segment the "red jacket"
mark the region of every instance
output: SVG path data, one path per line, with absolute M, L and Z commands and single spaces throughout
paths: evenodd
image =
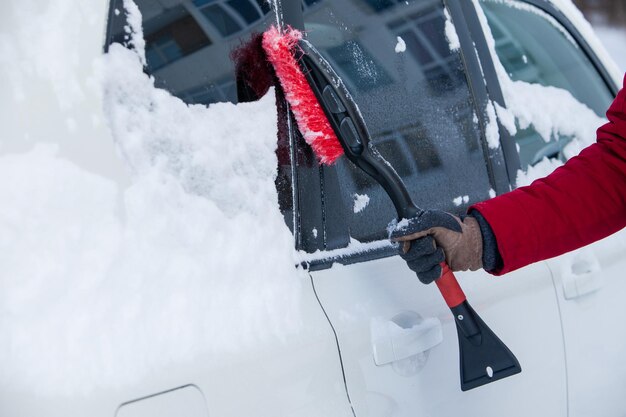
M 492 228 L 503 263 L 502 269 L 491 272 L 500 275 L 535 262 L 560 255 L 606 237 L 626 227 L 626 88 L 623 88 L 607 112 L 609 122 L 598 129 L 596 143 L 583 150 L 578 156 L 572 158 L 564 165 L 545 178 L 534 181 L 530 186 L 526 186 L 484 202 L 479 203 L 470 208 L 480 212 Z M 623 82 L 626 87 L 626 75 Z

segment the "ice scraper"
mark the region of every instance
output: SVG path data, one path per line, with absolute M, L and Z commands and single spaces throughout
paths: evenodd
M 414 204 L 402 180 L 393 168 L 371 145 L 368 130 L 362 116 L 341 79 L 327 62 L 311 44 L 304 39 L 300 31 L 288 27 L 282 31 L 272 26 L 263 35 L 262 44 L 268 59 L 276 73 L 303 137 L 323 164 L 331 164 L 344 154 L 358 167 L 377 181 L 385 190 L 394 204 L 399 220 L 419 217 L 425 212 Z M 520 364 L 511 351 L 491 330 L 471 307 L 453 273 L 446 264 L 442 263 L 442 276 L 435 281 L 454 317 L 459 341 L 461 390 L 466 391 L 521 372 Z

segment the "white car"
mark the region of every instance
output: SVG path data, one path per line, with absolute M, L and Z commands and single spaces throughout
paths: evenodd
M 0 415 L 8 417 L 64 415 L 125 417 L 358 416 L 626 416 L 626 338 L 621 301 L 626 291 L 625 231 L 580 250 L 495 278 L 482 271 L 457 274 L 470 303 L 519 360 L 523 372 L 465 392 L 460 390 L 458 344 L 454 320 L 434 285 L 423 286 L 387 241 L 387 228 L 396 213 L 383 189 L 344 158 L 334 166 L 320 166 L 287 114 L 282 94 L 261 96 L 242 77 L 266 89 L 258 73 L 236 71 L 232 51 L 274 22 L 304 26 L 307 37 L 343 79 L 368 124 L 374 145 L 399 173 L 420 207 L 464 213 L 472 203 L 495 197 L 544 174 L 592 142 L 606 110 L 621 86 L 621 76 L 578 10 L 567 0 L 276 0 L 122 0 L 79 2 L 48 0 L 44 2 L 3 2 L 0 6 L 0 125 L 2 129 L 0 148 L 0 195 L 13 196 L 49 189 L 48 180 L 60 186 L 50 191 L 76 200 L 30 195 L 2 202 L 0 237 L 0 264 L 8 266 L 0 280 Z M 221 160 L 193 150 L 202 148 L 202 133 L 220 135 L 224 142 L 273 130 L 278 113 L 275 190 L 250 190 L 251 210 L 269 206 L 273 211 L 254 215 L 278 220 L 292 232 L 266 236 L 243 216 L 232 234 L 245 236 L 252 249 L 225 247 L 223 252 L 204 250 L 199 243 L 218 248 L 206 220 L 216 206 L 226 213 L 238 192 L 236 180 L 217 190 L 209 184 Z M 131 278 L 109 285 L 107 280 L 80 281 L 100 267 L 100 248 L 115 260 L 118 245 L 150 265 L 127 261 L 117 269 Z M 180 186 L 167 183 L 173 200 L 137 192 L 161 162 L 173 176 L 185 177 Z M 297 250 L 287 270 L 254 250 L 288 245 Z M 40 205 L 62 226 L 45 228 L 16 208 Z M 141 233 L 175 239 L 175 245 L 144 248 Z M 123 211 L 136 228 L 129 234 L 108 214 Z M 113 184 L 125 193 L 124 208 L 116 207 L 108 193 Z M 276 282 L 257 283 L 254 269 L 276 271 Z M 278 195 L 278 205 L 254 205 L 254 194 Z M 80 266 L 67 267 L 71 250 L 79 254 Z M 33 279 L 26 285 L 15 281 L 23 270 Z M 167 141 L 176 135 L 190 135 L 189 143 Z M 76 170 L 88 179 L 66 183 Z M 262 100 L 236 106 L 214 103 Z M 155 206 L 160 215 L 140 218 Z M 215 289 L 205 299 L 196 289 Z M 235 165 L 232 178 L 247 170 Z M 213 288 L 195 279 L 206 275 Z M 179 202 L 182 219 L 173 223 Z M 216 203 L 204 207 L 198 196 Z M 155 152 L 140 158 L 145 146 Z M 33 163 L 20 172 L 22 160 Z M 39 300 L 65 300 L 59 305 Z M 81 207 L 94 209 L 90 218 Z M 180 240 L 176 228 L 186 229 Z

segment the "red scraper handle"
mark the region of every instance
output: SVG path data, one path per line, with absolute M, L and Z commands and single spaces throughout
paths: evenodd
M 458 306 L 466 300 L 466 297 L 457 280 L 453 272 L 445 262 L 441 262 L 442 272 L 441 277 L 435 281 L 440 291 L 448 306 L 448 307 L 453 308 Z

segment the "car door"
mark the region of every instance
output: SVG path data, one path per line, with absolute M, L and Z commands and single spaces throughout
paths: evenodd
M 387 242 L 387 228 L 396 216 L 391 203 L 379 185 L 343 159 L 332 167 L 319 167 L 308 158 L 298 178 L 307 178 L 309 187 L 298 185 L 298 200 L 319 208 L 309 216 L 301 206 L 298 226 L 301 257 L 309 266 L 315 291 L 335 331 L 351 403 L 356 416 L 496 415 L 566 415 L 565 362 L 558 308 L 551 274 L 545 263 L 535 264 L 504 279 L 493 279 L 483 272 L 457 274 L 460 282 L 477 311 L 515 353 L 522 364 L 523 373 L 467 392 L 460 391 L 457 337 L 454 322 L 435 286 L 423 286 Z M 303 17 L 308 40 L 316 46 L 346 83 L 365 118 L 375 146 L 403 178 L 419 206 L 463 213 L 471 204 L 509 190 L 508 164 L 498 143 L 489 144 L 487 131 L 499 130 L 495 118 L 490 118 L 490 103 L 473 44 L 464 20 L 460 2 L 433 0 L 405 2 L 371 0 L 305 1 Z M 298 136 L 294 141 L 297 152 L 307 153 Z
M 133 384 L 121 384 L 115 399 L 100 407 L 105 413 L 118 407 L 117 416 L 185 415 L 210 416 L 329 416 L 346 417 L 351 415 L 339 357 L 333 332 L 316 297 L 307 274 L 297 270 L 294 263 L 291 283 L 300 289 L 294 297 L 284 292 L 277 305 L 294 305 L 293 313 L 280 314 L 298 322 L 296 331 L 287 331 L 275 338 L 262 329 L 254 329 L 265 342 L 253 342 L 255 335 L 247 334 L 251 341 L 250 349 L 240 349 L 235 341 L 225 337 L 219 341 L 233 347 L 220 351 L 207 348 L 197 355 L 184 353 L 185 361 L 166 358 L 154 364 L 152 372 L 143 378 L 137 377 Z M 114 42 L 125 44 L 129 42 L 130 25 L 142 24 L 146 59 L 144 71 L 152 77 L 156 86 L 183 101 L 188 111 L 207 111 L 203 107 L 231 107 L 230 103 L 260 99 L 259 95 L 274 94 L 267 83 L 241 85 L 240 79 L 254 81 L 256 75 L 239 71 L 239 58 L 255 60 L 258 56 L 235 52 L 276 20 L 275 12 L 265 1 L 243 0 L 208 1 L 171 0 L 165 1 L 135 0 L 136 8 L 129 1 L 111 0 L 105 50 Z M 289 228 L 294 230 L 293 171 L 285 118 L 281 118 L 277 145 L 276 210 L 280 209 Z M 243 281 L 246 277 L 228 276 L 233 285 L 215 288 L 218 297 L 227 297 L 230 291 L 260 317 L 271 307 L 253 294 L 248 298 L 236 285 L 250 289 Z M 228 320 L 240 311 L 219 311 L 208 297 L 205 305 L 197 313 L 217 326 L 228 327 Z M 258 282 L 261 277 L 255 275 L 257 262 L 272 262 L 266 259 L 245 259 L 240 262 L 250 262 L 250 277 Z M 252 229 L 249 237 L 270 243 L 277 236 L 264 236 Z M 268 105 L 283 108 L 281 95 L 269 98 Z M 245 335 L 247 323 L 243 322 L 232 330 Z M 281 334 L 284 326 L 277 322 L 271 325 Z M 215 259 L 221 253 L 205 253 L 207 259 Z M 214 273 L 209 270 L 201 272 L 210 280 Z M 201 171 L 189 173 L 191 177 L 207 175 Z M 180 281 L 186 282 L 183 262 Z M 188 192 L 202 194 L 204 190 L 194 189 Z M 129 137 L 121 136 L 116 141 L 128 141 Z M 141 41 L 131 45 L 141 49 Z M 269 320 L 260 319 L 269 326 Z M 266 285 L 276 287 L 275 282 Z
M 576 114 L 572 114 L 567 126 L 561 126 L 556 119 L 551 127 L 554 132 L 547 142 L 533 124 L 524 129 L 519 129 L 512 139 L 518 143 L 520 163 L 525 172 L 519 176 L 520 185 L 529 182 L 534 176 L 547 174 L 556 164 L 557 160 L 563 161 L 576 154 L 580 147 L 595 141 L 595 129 L 605 122 L 602 118 L 615 94 L 618 80 L 614 80 L 577 28 L 586 23 L 568 21 L 563 13 L 546 2 L 536 1 L 527 2 L 511 1 L 506 3 L 487 0 L 481 0 L 480 7 L 484 11 L 487 37 L 493 39 L 496 58 L 505 70 L 499 72 L 499 80 L 506 97 L 523 94 L 523 90 L 533 85 L 540 85 L 546 88 L 556 87 L 569 93 L 559 104 L 560 109 L 581 108 Z M 624 252 L 625 232 L 621 232 L 581 249 L 547 261 L 555 280 L 566 346 L 569 410 L 570 416 L 586 416 L 591 415 L 618 416 L 624 413 L 621 397 L 626 390 L 626 365 L 623 360 L 626 343 L 621 323 L 620 298 L 626 291 Z M 534 104 L 551 117 L 549 102 L 542 106 L 542 96 L 538 95 Z M 610 188 L 613 184 L 598 184 Z

